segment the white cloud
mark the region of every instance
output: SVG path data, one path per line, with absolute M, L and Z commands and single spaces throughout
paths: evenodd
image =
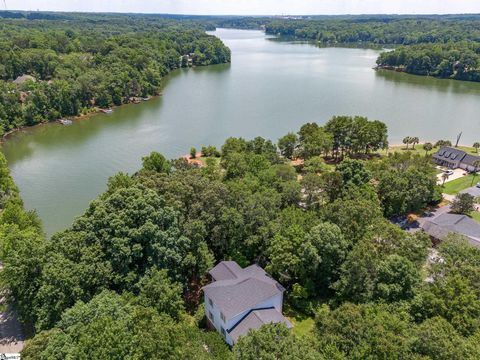
M 121 12 L 154 13 L 201 14 L 211 15 L 222 14 L 260 15 L 271 14 L 358 14 L 389 13 L 405 14 L 426 13 L 431 14 L 436 13 L 440 14 L 451 13 L 480 13 L 480 0 L 404 0 L 400 1 L 388 0 L 147 0 L 141 1 L 135 0 L 5 0 L 9 9 L 28 10 L 81 11 L 92 12 Z

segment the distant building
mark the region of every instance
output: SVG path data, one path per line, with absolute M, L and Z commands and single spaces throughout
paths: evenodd
M 471 155 L 462 150 L 451 147 L 445 146 L 441 147 L 439 151 L 433 155 L 433 159 L 436 164 L 447 167 L 453 169 L 460 168 L 469 171 L 474 171 L 476 170 L 474 165 L 475 161 L 480 161 L 480 156 Z
M 209 272 L 213 280 L 210 284 L 203 287 L 205 304 L 205 310 L 210 328 L 215 328 L 224 338 L 229 345 L 235 344 L 240 337 L 247 334 L 250 329 L 259 329 L 263 324 L 276 323 L 284 323 L 288 328 L 292 328 L 291 324 L 282 314 L 284 288 L 278 282 L 272 278 L 258 265 L 252 265 L 242 269 L 235 261 L 222 261 Z
M 29 75 L 23 75 L 18 77 L 12 82 L 15 84 L 19 86 L 24 84 L 24 83 L 28 81 L 32 81 L 35 82 L 36 80 L 33 76 Z
M 422 228 L 432 239 L 434 243 L 437 243 L 452 233 L 462 235 L 467 238 L 470 243 L 475 246 L 480 247 L 480 224 L 469 217 L 465 215 L 452 214 L 448 213 L 444 213 L 432 219 L 426 221 L 422 224 Z

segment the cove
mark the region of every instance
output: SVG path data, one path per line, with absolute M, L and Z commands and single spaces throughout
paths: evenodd
M 171 159 L 189 152 L 190 146 L 221 145 L 228 136 L 241 136 L 247 138 L 261 136 L 275 140 L 289 131 L 296 131 L 303 123 L 314 121 L 324 124 L 332 115 L 362 115 L 387 122 L 391 144 L 400 143 L 404 136 L 417 136 L 423 141 L 434 141 L 441 138 L 453 140 L 459 132 L 463 132 L 462 143 L 469 145 L 480 140 L 480 84 L 415 76 L 396 72 L 371 70 L 380 51 L 368 49 L 342 48 L 321 48 L 308 44 L 273 41 L 262 32 L 219 29 L 212 33 L 221 38 L 232 51 L 232 64 L 175 71 L 165 79 L 163 96 L 138 105 L 127 105 L 116 109 L 112 115 L 100 114 L 84 120 L 75 121 L 70 127 L 54 123 L 24 130 L 13 135 L 2 145 L 15 181 L 19 187 L 27 208 L 37 210 L 49 235 L 65 228 L 86 209 L 90 201 L 105 190 L 108 177 L 120 171 L 132 173 L 141 167 L 141 158 L 155 149 Z

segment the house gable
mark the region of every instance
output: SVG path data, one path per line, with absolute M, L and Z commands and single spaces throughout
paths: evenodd
M 209 272 L 212 276 L 213 282 L 203 287 L 205 299 L 205 310 L 211 326 L 224 336 L 226 342 L 232 345 L 240 336 L 244 335 L 252 328 L 257 328 L 267 323 L 283 322 L 289 327 L 292 325 L 282 315 L 283 296 L 284 288 L 260 267 L 256 265 L 252 265 L 243 269 L 234 262 L 221 262 Z

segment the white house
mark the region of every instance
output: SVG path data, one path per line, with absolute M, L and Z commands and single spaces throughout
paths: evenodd
M 229 345 L 233 345 L 242 335 L 246 335 L 250 329 L 257 329 L 267 323 L 284 323 L 289 329 L 293 326 L 282 314 L 284 288 L 275 280 L 266 273 L 262 268 L 255 264 L 242 269 L 235 261 L 222 261 L 209 272 L 213 280 L 210 284 L 203 287 L 205 304 L 205 310 L 209 326 L 216 329 L 224 338 Z

